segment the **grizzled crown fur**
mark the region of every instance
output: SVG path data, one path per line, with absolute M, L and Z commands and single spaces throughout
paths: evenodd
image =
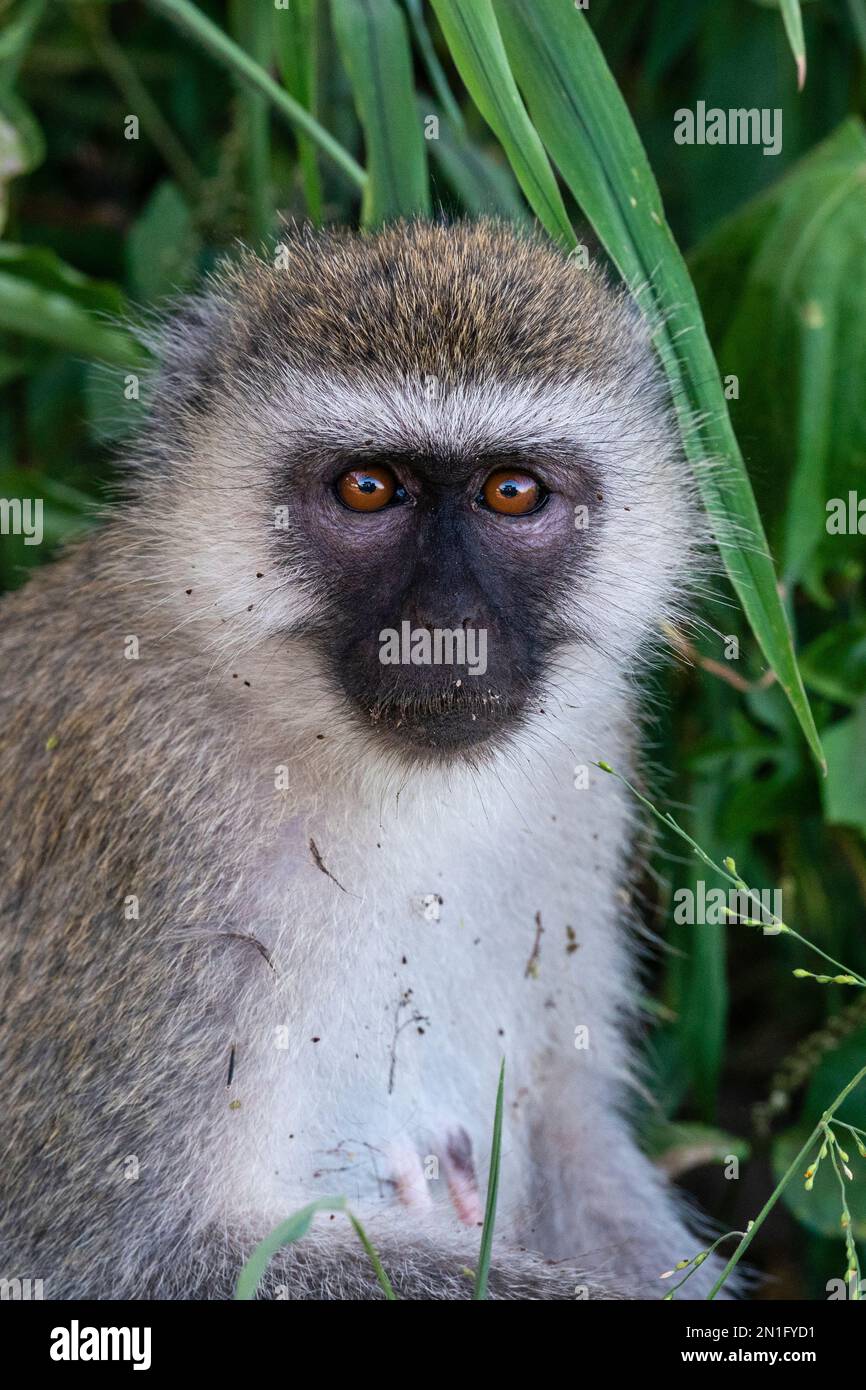
M 179 315 L 146 337 L 164 362 L 165 384 L 188 390 L 173 405 L 194 413 L 206 407 L 225 386 L 286 364 L 301 372 L 343 374 L 362 379 L 435 377 L 444 388 L 488 380 L 558 382 L 581 374 L 598 381 L 635 375 L 640 386 L 648 386 L 652 375 L 644 328 L 626 293 L 612 291 L 600 269 L 585 268 L 544 239 L 492 221 L 453 224 L 399 223 L 375 234 L 288 228 L 270 263 L 249 252 L 218 269 L 201 296 L 186 301 Z

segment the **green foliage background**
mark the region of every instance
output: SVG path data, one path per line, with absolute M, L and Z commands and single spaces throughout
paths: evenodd
M 402 213 L 497 214 L 525 224 L 536 214 L 563 242 L 585 241 L 629 274 L 629 257 L 651 256 L 654 305 L 672 313 L 665 232 L 641 227 L 604 179 L 634 148 L 590 45 L 577 52 L 566 112 L 540 66 L 538 25 L 572 24 L 570 0 L 326 0 L 210 0 L 196 8 L 171 0 L 0 0 L 0 497 L 44 497 L 47 547 L 0 537 L 0 587 L 15 587 L 56 545 L 93 521 L 135 416 L 115 369 L 133 371 L 143 358 L 122 320 L 191 286 L 238 238 L 256 244 L 278 235 L 278 217 L 372 225 Z M 721 576 L 703 614 L 708 622 L 653 716 L 648 783 L 716 860 L 730 854 L 751 886 L 783 889 L 785 919 L 835 957 L 866 973 L 866 622 L 863 536 L 827 534 L 827 499 L 866 495 L 866 0 L 812 0 L 801 7 L 809 74 L 803 91 L 776 0 L 594 0 L 577 21 L 596 37 L 645 147 L 675 239 L 685 253 L 722 376 L 740 382 L 729 408 L 763 520 L 828 772 L 823 778 L 804 736 L 809 712 L 768 673 L 764 635 Z M 646 1146 L 695 1193 L 723 1229 L 741 1228 L 758 1211 L 796 1140 L 866 1059 L 866 996 L 860 991 L 792 979 L 795 966 L 815 966 L 794 943 L 737 926 L 674 926 L 671 893 L 705 875 L 675 841 L 659 843 L 639 896 L 647 928 L 665 939 L 647 1004 L 656 1019 L 646 1049 L 658 1105 L 642 1102 L 639 1117 Z M 770 1279 L 760 1296 L 820 1298 L 844 1269 L 837 1194 L 793 1184 L 749 1254 Z M 759 146 L 676 145 L 674 111 L 706 106 L 782 108 L 783 151 L 768 158 Z M 850 1199 L 858 1235 L 866 1235 L 866 1163 L 856 1159 Z M 501 26 L 502 48 L 475 67 L 476 39 Z M 866 1095 L 854 1093 L 844 1116 L 866 1125 Z M 693 409 L 717 386 L 697 372 Z M 238 52 L 263 80 L 237 82 Z M 722 1159 L 739 1156 L 739 1180 L 725 1179 Z M 723 636 L 738 637 L 739 660 L 727 659 Z M 140 118 L 139 139 L 126 139 L 130 113 Z

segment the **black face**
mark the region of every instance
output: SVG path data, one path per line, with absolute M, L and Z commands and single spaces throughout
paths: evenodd
M 558 620 L 562 598 L 586 557 L 588 532 L 574 529 L 574 506 L 596 496 L 592 478 L 548 461 L 515 455 L 475 459 L 471 462 L 371 454 L 293 462 L 289 489 L 284 478 L 276 486 L 291 518 L 287 532 L 276 534 L 286 556 L 314 574 L 327 595 L 327 617 L 312 629 L 328 669 L 366 726 L 405 749 L 441 755 L 470 751 L 491 737 L 510 733 L 530 700 L 539 695 L 541 678 L 558 643 L 575 633 Z

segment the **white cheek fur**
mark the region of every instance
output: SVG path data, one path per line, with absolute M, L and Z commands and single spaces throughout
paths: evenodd
M 463 385 L 431 399 L 421 381 L 357 382 L 284 370 L 277 389 L 251 406 L 248 417 L 211 423 L 193 461 L 178 465 L 178 486 L 162 525 L 157 515 L 158 543 L 152 585 L 169 610 L 186 621 L 195 612 L 215 646 L 251 648 L 256 641 L 295 628 L 316 615 L 321 605 L 315 583 L 306 575 L 275 566 L 271 517 L 264 490 L 262 461 L 274 456 L 275 442 L 290 457 L 292 444 L 434 453 L 438 449 L 472 454 L 555 448 L 560 458 L 572 442 L 576 454 L 591 458 L 604 500 L 589 507 L 588 518 L 575 518 L 574 546 L 591 543 L 592 561 L 583 567 L 566 604 L 566 619 L 591 635 L 613 662 L 630 666 L 644 648 L 657 642 L 662 619 L 678 621 L 686 611 L 702 530 L 689 471 L 671 440 L 668 417 L 655 374 L 648 361 L 640 388 L 619 392 L 616 384 L 583 380 Z M 208 473 L 211 503 L 204 514 L 200 505 L 202 468 Z

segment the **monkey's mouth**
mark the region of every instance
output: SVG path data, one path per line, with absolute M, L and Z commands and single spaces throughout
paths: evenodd
M 434 692 L 389 694 L 362 703 L 366 724 L 393 744 L 422 753 L 444 756 L 471 751 L 512 730 L 524 703 L 486 683 L 479 690 L 459 679 L 447 689 Z

